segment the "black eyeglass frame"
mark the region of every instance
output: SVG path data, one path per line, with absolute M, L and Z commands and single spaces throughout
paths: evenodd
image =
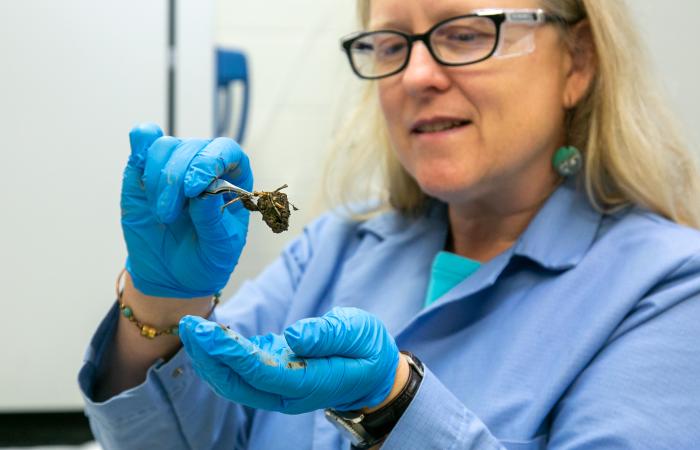
M 502 24 L 507 21 L 531 23 L 555 23 L 563 25 L 570 25 L 572 24 L 562 17 L 539 10 L 526 11 L 522 10 L 509 10 L 492 11 L 486 10 L 482 12 L 477 11 L 472 13 L 453 17 L 445 19 L 435 24 L 427 32 L 416 34 L 410 34 L 391 29 L 383 29 L 366 32 L 356 32 L 341 38 L 341 47 L 345 52 L 353 71 L 359 78 L 367 80 L 375 80 L 392 76 L 404 70 L 410 61 L 411 53 L 415 42 L 422 41 L 435 61 L 442 65 L 451 67 L 471 65 L 483 61 L 492 57 L 498 48 Z M 433 32 L 445 24 L 452 21 L 472 17 L 485 18 L 492 21 L 496 30 L 493 48 L 487 55 L 479 59 L 463 63 L 452 63 L 443 61 L 437 54 L 430 43 L 430 37 Z M 352 46 L 358 40 L 378 33 L 391 33 L 401 36 L 408 42 L 408 48 L 404 63 L 397 69 L 387 74 L 376 76 L 365 76 L 360 73 L 354 63 L 352 55 Z

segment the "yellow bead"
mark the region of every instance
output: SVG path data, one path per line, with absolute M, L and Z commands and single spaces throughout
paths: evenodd
M 147 326 L 144 325 L 141 330 L 141 335 L 150 339 L 151 339 L 155 338 L 157 331 L 155 328 Z

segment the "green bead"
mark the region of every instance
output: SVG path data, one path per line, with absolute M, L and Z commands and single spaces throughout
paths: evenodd
M 172 326 L 170 329 L 170 334 L 176 336 L 179 334 L 179 328 L 176 324 L 176 326 Z
M 129 307 L 124 307 L 122 311 L 123 315 L 127 318 L 131 318 L 133 316 L 133 312 L 131 308 Z
M 571 176 L 577 173 L 581 170 L 583 163 L 583 159 L 580 151 L 575 146 L 565 146 L 558 149 L 553 156 L 552 163 L 554 169 L 560 176 L 567 177 Z

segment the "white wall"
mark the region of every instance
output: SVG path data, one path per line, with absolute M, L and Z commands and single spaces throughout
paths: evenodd
M 698 46 L 700 35 L 697 19 L 700 15 L 700 0 L 627 0 L 629 5 L 633 5 L 634 17 L 648 46 L 661 84 L 665 90 L 672 106 L 679 118 L 690 144 L 696 152 L 700 152 L 700 70 L 700 50 Z
M 0 129 L 3 175 L 0 179 L 0 247 L 3 259 L 0 281 L 3 321 L 0 331 L 0 411 L 81 408 L 75 378 L 85 346 L 96 325 L 113 302 L 113 283 L 125 257 L 119 224 L 119 187 L 122 168 L 128 154 L 127 132 L 134 123 L 145 120 L 165 122 L 165 1 L 25 0 L 0 0 Z M 246 144 L 256 175 L 256 188 L 269 189 L 288 182 L 290 199 L 303 209 L 292 216 L 291 232 L 274 236 L 257 217 L 252 222 L 249 243 L 227 292 L 258 272 L 317 212 L 312 201 L 319 186 L 318 171 L 343 103 L 343 90 L 357 86 L 339 49 L 338 38 L 354 29 L 353 0 L 309 0 L 283 1 L 217 0 L 213 3 L 196 0 L 180 0 L 180 80 L 178 129 L 183 136 L 208 136 L 211 132 L 211 41 L 246 50 L 251 56 L 252 84 L 251 126 Z M 630 0 L 651 46 L 662 80 L 695 148 L 700 150 L 700 59 L 694 44 L 700 41 L 700 29 L 691 21 L 700 15 L 700 2 L 693 0 Z
M 333 1 L 303 0 L 292 1 L 256 2 L 244 0 L 217 0 L 216 41 L 219 46 L 241 49 L 248 53 L 252 82 L 252 101 L 250 115 L 250 127 L 244 146 L 250 156 L 255 177 L 255 187 L 259 190 L 272 190 L 287 182 L 289 199 L 301 209 L 291 215 L 290 232 L 277 235 L 271 233 L 257 215 L 252 217 L 248 243 L 226 293 L 232 292 L 242 280 L 255 276 L 266 263 L 276 256 L 282 246 L 319 212 L 315 200 L 319 185 L 319 174 L 342 105 L 338 104 L 346 87 L 360 85 L 350 74 L 345 57 L 340 50 L 339 37 L 354 30 L 354 1 Z

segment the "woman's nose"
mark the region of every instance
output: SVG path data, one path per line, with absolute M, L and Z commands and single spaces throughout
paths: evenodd
M 416 42 L 413 46 L 408 63 L 402 74 L 402 81 L 406 88 L 409 92 L 419 94 L 426 91 L 435 90 L 441 91 L 447 89 L 450 84 L 450 79 L 445 70 L 446 67 L 439 64 L 433 57 L 428 49 L 423 42 Z

